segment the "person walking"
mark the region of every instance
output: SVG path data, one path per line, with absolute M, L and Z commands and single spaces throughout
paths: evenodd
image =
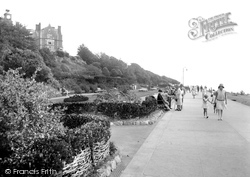
M 179 85 L 178 87 L 176 96 L 177 98 L 177 111 L 181 111 L 182 107 L 182 93 Z
M 220 84 L 217 91 L 216 90 L 215 97 L 216 105 L 216 109 L 218 113 L 218 121 L 222 121 L 223 111 L 226 107 L 227 103 L 227 98 L 226 91 L 222 89 L 224 89 L 224 85 L 222 84 Z
M 209 105 L 208 107 L 208 102 L 210 102 L 210 103 L 212 102 L 208 99 L 208 95 L 204 95 L 203 99 L 202 97 L 203 103 L 202 105 L 204 117 L 205 118 L 207 119 L 208 117 L 208 113 L 207 112 Z
M 215 90 L 212 90 L 211 97 L 212 98 L 211 103 L 213 104 L 214 112 L 215 113 L 217 113 L 216 106 L 215 93 L 216 93 Z

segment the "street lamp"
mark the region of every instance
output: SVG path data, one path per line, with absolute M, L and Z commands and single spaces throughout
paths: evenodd
M 183 87 L 184 85 L 184 72 L 188 70 L 187 69 L 185 66 L 183 69 Z

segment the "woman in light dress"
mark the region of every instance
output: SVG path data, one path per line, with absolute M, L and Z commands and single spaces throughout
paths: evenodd
M 182 109 L 182 92 L 180 86 L 179 86 L 177 90 L 176 99 L 177 97 L 177 111 L 181 111 Z
M 215 95 L 216 107 L 216 109 L 218 113 L 218 121 L 222 121 L 223 111 L 226 107 L 227 103 L 227 98 L 226 91 L 222 89 L 224 89 L 224 88 L 223 84 L 220 84 L 218 88 L 220 88 L 216 91 Z

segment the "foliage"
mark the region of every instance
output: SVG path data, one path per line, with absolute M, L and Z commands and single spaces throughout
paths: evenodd
M 120 103 L 114 102 L 103 102 L 98 104 L 97 107 L 97 111 L 102 113 L 103 114 L 113 118 L 124 119 L 129 119 L 133 118 L 138 117 L 149 115 L 149 114 L 157 109 L 157 104 L 156 99 L 149 98 L 151 99 L 146 99 L 146 100 L 141 103 L 143 104 L 133 102 L 131 103 L 118 102 Z
M 81 95 L 74 95 L 74 96 L 67 98 L 64 99 L 64 102 L 82 102 L 87 101 L 90 99 L 88 97 Z
M 106 68 L 108 67 L 104 67 L 103 70 L 103 74 L 108 77 L 109 75 L 110 77 L 110 73 L 108 69 Z
M 50 109 L 53 110 L 58 108 L 60 109 L 64 109 L 64 113 L 67 114 L 71 114 L 75 113 L 78 114 L 94 112 L 96 111 L 96 107 L 97 105 L 95 103 L 91 102 L 77 102 L 71 103 L 68 102 L 64 103 L 55 103 L 52 105 L 51 105 Z
M 48 82 L 53 79 L 53 76 L 51 72 L 50 68 L 45 65 L 42 58 L 39 53 L 26 49 L 24 50 L 16 48 L 9 48 L 5 50 L 9 52 L 2 56 L 2 61 L 1 59 L 0 63 L 3 67 L 4 71 L 8 71 L 10 69 L 15 69 L 21 67 L 22 67 L 21 72 L 25 73 L 25 77 L 29 77 L 30 78 L 34 73 L 36 69 L 36 68 L 40 67 L 42 69 L 38 71 L 38 72 L 35 79 L 39 82 Z
M 94 101 L 95 103 L 106 102 L 134 102 L 139 103 L 140 101 L 138 97 L 133 93 L 129 91 L 128 92 L 128 87 L 124 86 L 119 86 L 119 89 L 108 89 L 107 92 L 100 94 L 99 93 Z
M 39 52 L 43 58 L 45 64 L 49 67 L 56 67 L 56 61 L 55 57 L 48 48 L 43 48 L 39 50 Z
M 110 151 L 109 151 L 111 156 L 115 154 L 117 150 L 117 149 L 114 143 L 112 142 L 110 142 Z
M 0 102 L 1 106 L 0 109 L 1 115 L 0 119 L 1 125 L 5 125 L 1 130 L 1 135 L 3 135 L 8 145 L 4 145 L 5 147 L 9 146 L 12 152 L 9 156 L 4 158 L 3 162 L 9 163 L 11 159 L 11 164 L 14 166 L 20 164 L 21 161 L 24 164 L 28 163 L 33 154 L 31 147 L 37 139 L 44 138 L 48 138 L 48 139 L 64 135 L 64 129 L 61 122 L 60 123 L 61 112 L 57 110 L 48 111 L 51 104 L 48 99 L 47 93 L 48 91 L 43 83 L 37 83 L 34 78 L 36 77 L 36 71 L 31 79 L 27 78 L 23 78 L 23 75 L 19 73 L 19 70 L 14 70 L 10 69 L 8 72 L 4 73 L 4 76 L 0 78 Z
M 27 28 L 19 23 L 16 24 L 16 25 L 0 20 L 0 59 L 2 55 L 2 51 L 6 48 L 4 47 L 13 48 L 18 48 L 24 50 L 28 49 L 34 51 L 38 50 L 37 49 L 37 47 L 35 44 L 35 40 L 31 37 L 30 32 L 26 29 Z
M 92 53 L 84 44 L 83 44 L 79 46 L 77 54 L 83 59 L 81 60 L 84 60 L 88 65 L 93 63 L 94 62 L 98 61 L 98 60 L 97 56 Z

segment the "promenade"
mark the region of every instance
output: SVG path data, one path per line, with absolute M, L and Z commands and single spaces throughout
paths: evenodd
M 217 121 L 217 115 L 213 114 L 212 104 L 208 111 L 209 119 L 203 118 L 201 94 L 194 100 L 189 92 L 187 93 L 184 100 L 184 107 L 183 111 L 173 111 L 167 112 L 163 118 L 158 123 L 149 135 L 121 175 L 121 177 L 250 177 L 250 107 L 228 100 L 228 108 L 224 113 L 224 121 Z

